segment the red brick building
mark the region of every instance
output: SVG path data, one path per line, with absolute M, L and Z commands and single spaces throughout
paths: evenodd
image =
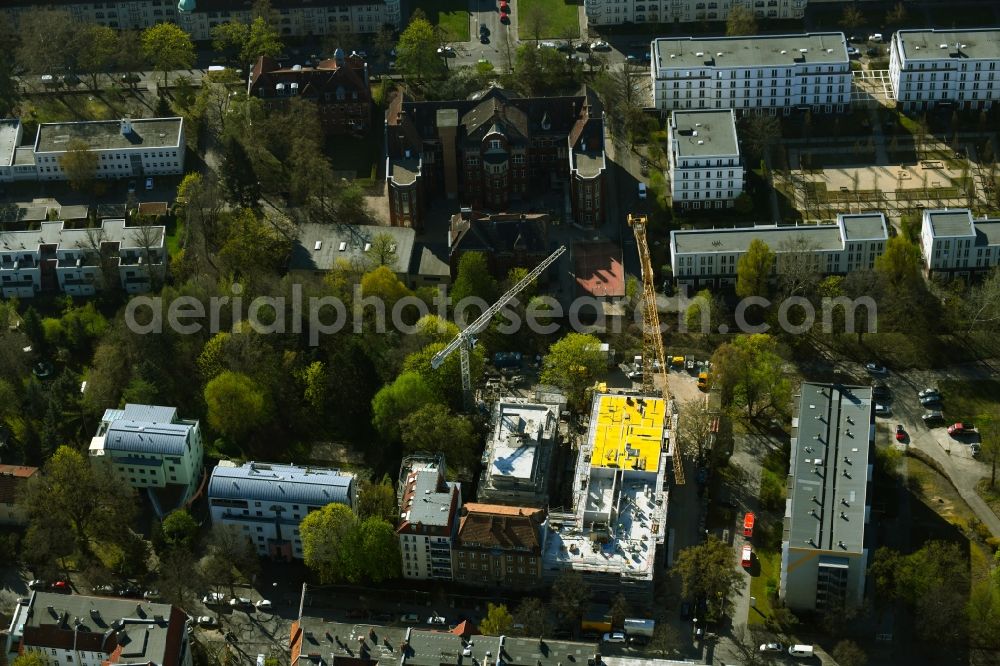
M 542 542 L 545 513 L 543 509 L 490 504 L 471 503 L 464 505 L 458 531 L 452 551 L 454 578 L 457 582 L 484 587 L 496 587 L 504 589 L 527 589 L 542 586 Z
M 391 224 L 421 228 L 425 202 L 441 196 L 460 200 L 463 205 L 490 212 L 507 212 L 511 203 L 569 185 L 574 221 L 588 226 L 602 223 L 604 215 L 604 183 L 607 171 L 604 150 L 603 112 L 595 95 L 586 89 L 576 96 L 525 98 L 504 89 L 492 88 L 467 100 L 420 102 L 409 101 L 398 92 L 389 103 L 386 120 L 387 176 Z
M 370 128 L 373 108 L 367 66 L 363 59 L 355 54 L 346 55 L 338 48 L 333 59 L 324 60 L 311 67 L 297 65 L 282 67 L 272 57 L 262 56 L 254 66 L 248 84 L 248 93 L 261 99 L 267 104 L 283 104 L 295 96 L 316 102 L 323 129 L 332 134 L 365 134 Z

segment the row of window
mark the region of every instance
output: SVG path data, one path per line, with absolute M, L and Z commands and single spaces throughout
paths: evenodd
M 700 179 L 702 176 L 700 171 L 696 171 L 692 172 L 688 171 L 683 172 L 683 179 L 686 180 L 690 178 L 696 179 Z M 728 178 L 734 178 L 734 170 L 728 170 Z M 723 178 L 723 172 L 721 171 L 716 171 L 716 178 Z M 706 171 L 704 175 L 705 178 L 711 178 L 711 171 Z M 697 163 L 692 166 L 697 167 Z M 730 181 L 730 187 L 732 184 Z
M 665 99 L 660 104 L 660 108 L 676 108 L 680 109 L 707 108 L 705 99 L 699 99 L 697 107 L 693 106 L 691 99 L 683 100 L 685 104 L 681 105 L 682 100 L 672 99 Z M 847 102 L 843 95 L 834 100 L 833 96 L 827 95 L 825 99 L 825 113 L 831 113 L 833 103 L 838 104 L 838 113 L 842 109 L 841 105 Z M 728 104 L 724 108 L 721 100 L 716 100 L 714 108 L 718 109 L 725 108 L 750 108 L 750 99 L 744 99 L 742 105 Z M 766 99 L 762 98 L 758 100 L 760 106 L 777 107 L 782 105 L 774 98 Z M 797 104 L 815 106 L 822 104 L 822 100 L 818 98 L 807 101 L 804 96 Z M 790 98 L 786 98 L 783 105 L 786 109 L 794 103 Z M 977 99 L 974 93 L 973 99 Z M 754 108 L 759 105 L 755 103 Z

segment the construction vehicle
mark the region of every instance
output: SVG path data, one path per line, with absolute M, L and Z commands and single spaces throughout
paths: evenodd
M 473 397 L 470 364 L 470 351 L 475 343 L 475 336 L 487 328 L 494 317 L 520 292 L 566 251 L 566 246 L 562 245 L 504 294 L 476 320 L 463 330 L 444 348 L 431 359 L 432 368 L 437 369 L 449 355 L 457 349 L 460 351 L 462 391 L 465 409 L 470 412 L 473 407 Z
M 662 375 L 662 397 L 667 408 L 665 418 L 671 419 L 673 414 L 669 389 L 667 356 L 665 350 L 660 325 L 652 263 L 646 233 L 647 216 L 635 215 L 630 214 L 627 219 L 635 237 L 642 272 L 643 294 L 642 302 L 643 312 L 643 354 L 644 358 L 665 359 L 659 368 L 650 367 L 642 376 L 642 391 L 648 395 L 655 395 L 655 376 Z M 676 432 L 672 432 L 673 446 L 673 467 L 675 483 L 682 486 L 685 482 L 682 453 Z

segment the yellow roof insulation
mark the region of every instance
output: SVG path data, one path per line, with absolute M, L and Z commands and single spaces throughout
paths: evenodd
M 599 410 L 596 423 L 592 424 L 594 445 L 591 461 L 591 467 L 610 467 L 642 470 L 656 472 L 658 468 L 664 431 L 664 401 L 659 398 L 639 398 L 616 395 L 599 395 Z

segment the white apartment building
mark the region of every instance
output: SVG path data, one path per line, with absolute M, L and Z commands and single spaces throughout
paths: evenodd
M 187 628 L 188 616 L 172 605 L 125 599 L 34 591 L 24 604 L 18 603 L 11 609 L 12 619 L 6 640 L 6 654 L 8 664 L 20 653 L 38 657 L 45 666 L 192 666 L 192 656 Z
M 735 198 L 742 194 L 744 174 L 736 132 L 735 115 L 732 109 L 699 111 L 672 111 L 668 130 L 669 178 L 674 205 L 684 208 L 713 208 L 733 207 Z
M 703 21 L 726 21 L 731 7 L 742 6 L 750 10 L 758 18 L 798 19 L 803 17 L 807 0 L 584 0 L 584 5 L 589 24 L 593 26 L 616 25 L 627 23 L 665 23 Z
M 791 226 L 761 226 L 744 228 L 672 230 L 670 240 L 672 275 L 678 287 L 720 287 L 736 285 L 738 261 L 755 238 L 763 241 L 775 254 L 775 273 L 782 270 L 782 255 L 807 253 L 813 262 L 813 270 L 823 274 L 846 274 L 853 271 L 873 269 L 876 258 L 884 252 L 888 237 L 888 229 L 883 213 L 839 214 L 835 224 Z
M 808 109 L 814 112 L 842 112 L 851 100 L 851 77 L 846 41 L 842 32 L 728 37 L 688 37 L 655 39 L 652 44 L 651 72 L 654 107 L 662 111 L 681 109 L 732 109 L 741 114 L 764 111 L 789 113 L 793 109 Z
M 434 579 L 452 580 L 452 548 L 460 521 L 462 507 L 460 484 L 446 481 L 444 458 L 412 457 L 403 460 L 397 496 L 400 506 L 400 521 L 397 527 L 401 550 L 404 577 L 417 580 Z
M 199 421 L 178 418 L 176 408 L 150 405 L 126 404 L 124 409 L 109 409 L 105 411 L 98 431 L 91 441 L 89 452 L 93 464 L 109 464 L 137 490 L 146 491 L 157 514 L 161 517 L 172 510 L 185 504 L 192 496 L 202 478 L 203 460 L 203 444 Z
M 164 21 L 176 23 L 196 41 L 212 40 L 211 30 L 218 25 L 232 20 L 250 22 L 252 4 L 239 0 L 119 0 L 113 2 L 62 0 L 58 3 L 59 8 L 70 12 L 76 22 L 95 23 L 121 30 L 131 29 L 142 30 Z M 271 0 L 271 4 L 277 15 L 277 27 L 282 37 L 297 37 L 334 34 L 341 32 L 359 33 L 375 33 L 384 23 L 396 28 L 402 28 L 399 0 L 317 0 L 306 2 L 299 0 Z M 0 9 L 16 26 L 19 16 L 40 4 L 37 0 L 6 0 Z
M 340 503 L 354 509 L 356 488 L 354 475 L 334 469 L 271 463 L 250 462 L 240 465 L 223 460 L 212 471 L 207 494 L 213 524 L 222 524 L 237 527 L 255 545 L 259 555 L 281 560 L 304 559 L 303 550 L 298 526 L 308 513 L 332 503 Z
M 75 296 L 91 296 L 99 290 L 116 286 L 129 293 L 148 292 L 152 285 L 165 277 L 167 258 L 165 243 L 165 226 L 127 226 L 124 219 L 103 220 L 100 227 L 67 229 L 62 221 L 41 222 L 38 230 L 16 231 L 0 231 L 0 292 L 4 298 L 29 298 L 40 292 L 56 290 Z
M 921 231 L 921 246 L 928 274 L 947 274 L 964 277 L 987 270 L 1000 264 L 1000 219 L 974 219 L 970 211 L 966 209 L 924 210 Z
M 34 147 L 35 164 L 38 180 L 67 180 L 60 161 L 61 157 L 75 145 L 81 145 L 98 154 L 96 177 L 107 179 L 184 174 L 185 141 L 183 119 L 177 118 L 124 119 L 118 121 L 99 121 L 44 123 L 39 126 Z
M 890 50 L 890 80 L 895 100 L 905 110 L 924 109 L 942 105 L 955 105 L 963 109 L 988 109 L 1000 96 L 1000 29 L 939 30 L 926 29 L 922 30 L 900 30 L 892 35 Z

